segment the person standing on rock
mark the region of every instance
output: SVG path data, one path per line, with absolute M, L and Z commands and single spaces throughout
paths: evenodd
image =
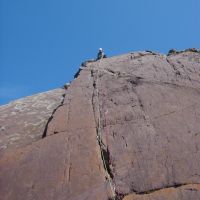
M 97 59 L 95 60 L 99 60 L 103 58 L 106 58 L 106 56 L 102 48 L 99 48 L 99 51 L 97 55 Z

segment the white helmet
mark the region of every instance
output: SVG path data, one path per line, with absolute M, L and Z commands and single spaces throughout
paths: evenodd
M 103 51 L 103 49 L 101 48 L 99 48 L 99 51 Z

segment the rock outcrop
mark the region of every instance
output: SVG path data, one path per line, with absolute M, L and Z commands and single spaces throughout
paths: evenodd
M 54 111 L 61 103 L 64 99 L 65 91 L 64 89 L 56 89 L 51 91 L 42 93 L 24 98 L 14 101 L 6 105 L 0 106 L 0 154 L 1 154 L 6 150 L 15 148 L 25 146 L 41 139 L 46 125 L 51 116 Z
M 32 105 L 41 105 L 34 97 L 29 97 L 30 101 L 25 112 L 13 116 L 15 103 L 0 108 L 7 118 L 1 117 L 1 130 L 6 132 L 0 135 L 1 142 L 4 146 L 0 155 L 0 197 L 4 200 L 87 200 L 107 200 L 111 199 L 122 200 L 184 200 L 189 199 L 196 200 L 200 199 L 200 82 L 200 52 L 194 48 L 179 52 L 171 51 L 168 56 L 149 51 L 132 53 L 104 59 L 94 62 L 87 62 L 85 67 L 80 68 L 75 80 L 63 90 L 59 90 L 58 93 L 51 92 L 55 100 L 50 96 L 44 99 L 54 104 L 49 110 L 44 104 L 37 109 Z M 15 136 L 16 130 L 20 129 L 18 139 L 11 139 Z M 26 125 L 32 123 L 31 127 L 27 129 Z M 32 118 L 26 117 L 33 112 Z M 66 91 L 62 100 L 63 91 Z

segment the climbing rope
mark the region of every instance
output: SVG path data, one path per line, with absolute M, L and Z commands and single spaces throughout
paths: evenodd
M 103 159 L 103 164 L 106 172 L 108 181 L 111 189 L 111 191 L 113 195 L 113 199 L 115 199 L 116 194 L 115 192 L 115 188 L 114 186 L 111 178 L 107 167 L 106 162 L 103 151 L 103 147 L 104 145 L 102 141 L 101 124 L 101 116 L 100 112 L 99 95 L 99 87 L 98 89 L 99 83 L 99 70 L 97 69 L 96 89 L 97 93 L 97 107 L 98 117 L 98 121 L 97 138 L 100 146 L 102 161 Z M 99 64 L 100 66 L 100 62 L 99 60 Z M 99 66 L 98 67 L 99 69 Z

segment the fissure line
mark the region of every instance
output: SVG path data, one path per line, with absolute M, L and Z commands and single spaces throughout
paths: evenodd
M 106 172 L 107 179 L 109 183 L 113 197 L 112 199 L 115 200 L 116 194 L 115 189 L 115 185 L 114 187 L 113 182 L 109 171 L 110 171 L 107 166 L 106 159 L 104 155 L 106 153 L 104 153 L 105 151 L 103 147 L 104 147 L 103 141 L 102 140 L 101 123 L 100 105 L 99 100 L 99 87 L 98 89 L 99 83 L 99 72 L 97 69 L 97 77 L 95 87 L 96 87 L 97 99 L 97 120 L 98 118 L 97 125 L 97 139 L 100 147 L 101 155 L 103 162 L 104 168 Z

